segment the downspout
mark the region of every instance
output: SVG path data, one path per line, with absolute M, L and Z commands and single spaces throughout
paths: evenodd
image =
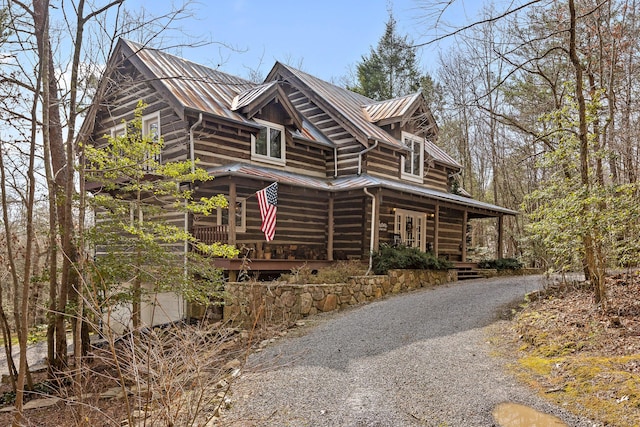
M 337 151 L 337 147 L 334 146 L 333 153 L 334 151 L 334 178 L 337 178 L 338 174 L 338 168 Z
M 195 173 L 195 153 L 194 132 L 197 126 L 201 125 L 203 121 L 203 116 L 201 112 L 197 121 L 190 127 L 189 132 L 189 146 L 191 166 L 191 170 L 192 174 Z M 188 241 L 185 237 L 184 246 L 184 257 L 183 261 L 184 275 L 185 280 L 189 279 L 188 278 Z M 186 236 L 189 232 L 189 225 L 188 223 L 189 217 L 187 209 L 187 202 L 185 199 L 184 206 L 185 204 L 184 221 L 184 231 Z M 186 308 L 186 304 L 183 308 L 186 315 Z
M 195 171 L 195 148 L 194 137 L 195 139 L 194 133 L 195 129 L 203 122 L 203 114 L 199 112 L 199 117 L 197 121 L 190 127 L 189 134 L 189 142 L 190 146 L 189 147 L 190 151 L 191 169 L 192 173 L 196 172 Z
M 368 276 L 372 269 L 373 260 L 374 242 L 375 235 L 374 234 L 375 231 L 374 222 L 376 218 L 376 196 L 368 191 L 366 187 L 363 188 L 365 194 L 370 197 L 372 201 L 371 222 L 370 242 L 369 261 L 369 266 L 367 272 L 364 274 Z
M 358 171 L 357 175 L 361 175 L 362 169 L 362 156 L 368 152 L 374 149 L 378 146 L 379 141 L 375 140 L 374 144 L 358 153 Z

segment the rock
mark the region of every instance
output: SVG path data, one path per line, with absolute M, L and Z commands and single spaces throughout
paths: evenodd
M 296 301 L 296 297 L 294 293 L 290 291 L 286 291 L 284 292 L 283 292 L 281 297 L 282 303 L 284 306 L 290 308 L 294 306 Z
M 335 294 L 328 294 L 326 298 L 322 307 L 322 311 L 325 312 L 332 311 L 336 309 L 337 307 L 337 298 Z
M 311 309 L 313 302 L 313 298 L 311 294 L 312 293 L 307 292 L 300 294 L 300 314 L 304 315 L 308 315 Z

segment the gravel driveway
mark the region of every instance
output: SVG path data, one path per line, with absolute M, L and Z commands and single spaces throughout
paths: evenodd
M 311 325 L 303 336 L 284 338 L 251 356 L 244 373 L 234 385 L 232 409 L 226 415 L 224 425 L 247 426 L 494 426 L 491 410 L 498 404 L 507 401 L 526 404 L 546 413 L 555 415 L 571 426 L 595 426 L 593 422 L 579 419 L 544 401 L 509 375 L 498 358 L 492 356 L 484 328 L 497 320 L 497 310 L 542 286 L 540 276 L 519 277 L 465 281 L 431 289 L 424 289 L 386 299 L 346 311 L 310 318 Z

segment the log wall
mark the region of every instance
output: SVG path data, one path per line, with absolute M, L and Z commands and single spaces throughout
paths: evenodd
M 131 76 L 120 76 L 117 81 L 113 83 L 114 88 L 105 99 L 101 108 L 97 113 L 93 139 L 97 145 L 105 142 L 104 135 L 110 133 L 110 129 L 121 124 L 123 120 L 132 120 L 138 101 L 142 100 L 149 106 L 143 111 L 144 116 L 160 111 L 160 132 L 165 145 L 162 155 L 163 161 L 186 160 L 188 153 L 188 130 L 185 122 L 178 117 L 173 109 L 160 95 L 149 82 L 144 80 L 141 75 L 130 65 L 125 72 L 130 72 Z

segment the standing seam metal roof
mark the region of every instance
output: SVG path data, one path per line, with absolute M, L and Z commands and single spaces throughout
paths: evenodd
M 375 101 L 357 93 L 344 89 L 306 73 L 281 63 L 277 63 L 297 78 L 311 90 L 336 109 L 336 111 L 340 114 L 354 126 L 367 138 L 373 140 L 377 140 L 398 147 L 402 146 L 401 142 L 394 138 L 385 131 L 376 125 L 368 121 L 362 107 Z
M 384 119 L 399 118 L 403 117 L 421 96 L 421 92 L 416 92 L 416 93 L 405 96 L 383 101 L 374 102 L 366 104 L 362 107 L 365 112 L 365 116 L 370 122 L 375 123 Z
M 385 118 L 400 117 L 408 112 L 408 111 L 422 95 L 420 92 L 390 100 L 377 102 L 362 95 L 334 85 L 304 72 L 283 64 L 278 63 L 300 80 L 311 90 L 341 113 L 368 138 L 385 142 L 399 148 L 405 148 L 404 143 L 395 139 L 384 130 L 373 123 Z M 426 140 L 424 148 L 427 153 L 435 160 L 457 168 L 463 167 L 433 142 Z
M 235 111 L 270 88 L 275 83 L 269 82 L 259 85 L 249 81 L 173 55 L 159 50 L 143 46 L 131 41 L 121 39 L 131 52 L 148 69 L 149 73 L 173 95 L 182 108 L 204 112 L 255 126 L 255 122 Z M 400 148 L 404 147 L 403 143 L 395 139 L 381 128 L 370 122 L 365 107 L 377 110 L 376 116 L 399 114 L 407 109 L 420 93 L 377 103 L 367 97 L 331 84 L 294 68 L 280 64 L 301 80 L 307 86 L 328 102 L 368 138 L 381 141 Z M 334 146 L 333 142 L 310 124 L 304 119 L 302 133 L 293 133 L 328 146 Z M 462 167 L 433 143 L 427 141 L 424 148 L 434 159 L 456 167 Z M 390 108 L 380 109 L 385 105 Z
M 508 215 L 517 215 L 516 211 L 462 196 L 426 188 L 408 183 L 375 177 L 365 174 L 328 180 L 320 178 L 307 176 L 270 168 L 240 163 L 226 165 L 209 169 L 208 172 L 215 177 L 231 175 L 257 178 L 289 185 L 333 192 L 355 190 L 366 188 L 379 187 L 412 194 L 432 199 L 438 200 L 472 208 L 480 209 Z
M 231 119 L 239 122 L 252 123 L 240 114 L 231 110 L 231 105 L 235 96 L 244 91 L 254 88 L 256 84 L 238 77 L 227 74 L 156 49 L 149 48 L 127 40 L 121 39 L 142 62 L 153 76 L 176 98 L 183 108 L 200 111 Z

